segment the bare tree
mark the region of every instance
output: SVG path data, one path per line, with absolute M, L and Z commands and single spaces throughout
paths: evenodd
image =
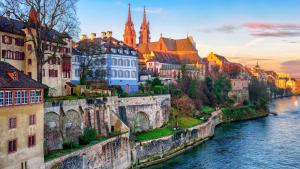
M 76 14 L 76 9 L 75 5 L 77 2 L 77 0 L 0 0 L 0 5 L 2 14 L 8 15 L 14 19 L 23 23 L 24 30 L 28 37 L 24 42 L 31 42 L 33 45 L 33 50 L 35 54 L 37 62 L 37 81 L 42 82 L 42 66 L 46 63 L 51 59 L 56 58 L 56 55 L 59 51 L 60 47 L 66 44 L 66 40 L 70 40 L 72 36 L 78 35 L 78 20 Z M 49 46 L 51 46 L 51 50 L 47 50 Z
M 98 80 L 103 80 L 107 73 L 103 66 L 106 64 L 106 60 L 103 56 L 102 58 L 103 52 L 101 42 L 99 39 L 90 40 L 90 39 L 79 41 L 76 48 L 80 54 L 81 55 L 80 68 L 80 73 L 81 71 L 80 78 L 81 84 L 85 84 L 86 83 L 86 79 L 88 76 L 93 79 Z

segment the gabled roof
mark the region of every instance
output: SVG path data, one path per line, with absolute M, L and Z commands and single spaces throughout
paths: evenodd
M 42 89 L 43 88 L 47 88 L 47 86 L 40 83 L 32 79 L 27 75 L 17 69 L 8 63 L 2 62 L 0 60 L 0 89 L 3 88 L 30 88 L 28 89 L 38 88 Z M 17 76 L 17 80 L 13 80 L 8 74 L 10 72 L 15 72 Z
M 0 16 L 0 31 L 25 36 L 25 34 L 22 29 L 26 28 L 26 24 L 18 20 L 13 19 L 9 19 L 6 17 Z M 48 32 L 43 30 L 41 34 L 43 37 L 47 36 L 48 39 L 52 39 L 56 40 L 59 38 L 57 37 L 68 38 L 72 38 L 66 33 L 61 33 L 54 29 L 52 29 L 52 30 Z M 48 33 L 46 36 L 46 32 Z
M 104 47 L 107 49 L 104 51 L 100 51 L 98 52 L 105 53 L 112 53 L 111 50 L 112 48 L 116 49 L 120 49 L 132 51 L 136 51 L 135 49 L 127 45 L 123 42 L 116 39 L 112 37 L 106 37 L 102 38 L 96 38 L 93 40 L 89 39 L 85 39 L 78 42 L 78 44 L 82 42 L 87 41 L 95 44 L 101 46 L 99 47 Z M 75 50 L 73 54 L 80 54 L 80 51 L 75 48 L 74 48 Z M 122 55 L 126 55 L 125 53 L 121 53 Z

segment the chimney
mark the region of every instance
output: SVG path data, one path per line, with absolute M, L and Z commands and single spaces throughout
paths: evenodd
M 102 39 L 106 37 L 106 32 L 101 32 L 101 37 Z
M 96 33 L 91 33 L 90 36 L 90 40 L 94 40 L 96 37 Z
M 80 40 L 86 40 L 87 39 L 87 35 L 86 34 L 82 34 Z
M 107 31 L 107 38 L 113 37 L 112 36 L 112 31 Z

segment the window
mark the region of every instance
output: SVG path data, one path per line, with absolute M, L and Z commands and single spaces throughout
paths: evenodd
M 41 101 L 41 91 L 39 90 L 33 90 L 31 91 L 30 92 L 30 103 L 40 103 Z
M 118 65 L 121 66 L 122 66 L 122 59 L 119 59 L 118 61 Z
M 17 151 L 17 139 L 13 139 L 15 140 L 10 140 L 8 143 L 8 153 L 13 153 Z
M 32 59 L 28 59 L 28 65 L 32 65 Z
M 114 70 L 112 72 L 112 77 L 117 77 L 117 72 L 118 71 Z
M 32 72 L 28 72 L 28 75 L 31 79 L 32 77 Z
M 36 145 L 36 136 L 34 135 L 32 135 L 28 137 L 28 147 L 32 147 Z
M 131 66 L 134 67 L 136 66 L 135 60 L 132 60 L 131 62 Z
M 27 91 L 22 91 L 22 104 L 27 104 L 28 102 L 28 95 Z
M 35 102 L 36 96 L 35 98 L 36 92 L 34 91 L 30 91 L 30 103 L 35 103 Z
M 21 164 L 21 169 L 28 169 L 27 166 L 27 161 L 23 162 Z
M 129 66 L 130 66 L 130 61 L 128 60 L 126 60 L 126 65 Z
M 8 125 L 9 129 L 15 129 L 17 126 L 17 120 L 14 116 L 13 118 L 9 118 L 9 127 Z
M 42 91 L 38 90 L 36 92 L 36 103 L 40 103 L 41 101 L 41 92 Z
M 118 73 L 118 77 L 123 77 L 123 73 L 122 70 L 119 70 Z
M 133 71 L 131 73 L 131 78 L 136 78 L 136 73 L 137 72 Z
M 0 106 L 3 106 L 4 104 L 4 92 L 2 91 L 0 91 Z
M 15 102 L 16 106 L 17 105 L 21 104 L 21 91 L 16 91 L 15 94 L 15 98 L 14 96 Z
M 5 94 L 5 104 L 8 105 L 12 105 L 12 92 L 10 91 L 6 91 Z
M 32 45 L 30 44 L 28 44 L 27 49 L 28 51 L 32 51 Z
M 6 44 L 12 44 L 12 37 L 6 36 L 8 35 L 3 35 L 2 38 L 2 42 Z
M 113 64 L 112 62 L 113 65 L 118 65 L 117 60 L 118 59 L 113 58 L 112 60 Z
M 20 38 L 16 38 L 15 41 L 15 45 L 18 46 L 24 46 L 24 40 Z
M 42 69 L 42 76 L 45 77 L 45 69 Z

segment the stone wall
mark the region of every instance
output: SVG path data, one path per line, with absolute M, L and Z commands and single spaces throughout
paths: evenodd
M 122 169 L 129 168 L 131 164 L 131 157 L 129 139 L 129 133 L 125 133 L 120 136 L 116 137 L 110 139 L 92 146 L 74 152 L 66 155 L 47 162 L 45 164 L 45 169 L 61 168 L 66 169 L 96 169 L 94 168 L 101 169 Z
M 158 128 L 160 127 L 168 121 L 169 117 L 169 111 L 171 104 L 171 100 L 170 95 L 160 95 L 158 96 L 136 97 L 123 98 L 119 98 L 119 116 L 125 124 L 127 124 L 130 128 L 132 132 L 149 130 L 150 129 Z
M 159 161 L 175 154 L 193 145 L 198 143 L 207 138 L 213 136 L 216 125 L 221 124 L 221 111 L 217 111 L 212 113 L 212 115 L 207 122 L 197 126 L 185 130 L 177 133 L 173 135 L 153 140 L 136 143 L 134 148 L 132 150 L 133 159 L 133 163 L 138 166 L 145 166 L 151 163 L 155 163 L 155 161 Z
M 46 152 L 62 148 L 63 139 L 70 139 L 76 141 L 78 140 L 78 136 L 83 133 L 84 129 L 90 127 L 95 128 L 101 135 L 106 136 L 119 132 L 123 133 L 128 131 L 128 125 L 134 131 L 142 131 L 160 127 L 168 121 L 169 115 L 168 111 L 170 107 L 170 95 L 162 95 L 158 96 L 138 97 L 121 98 L 115 97 L 108 97 L 88 99 L 69 100 L 57 101 L 49 101 L 44 103 L 45 133 L 45 148 Z

